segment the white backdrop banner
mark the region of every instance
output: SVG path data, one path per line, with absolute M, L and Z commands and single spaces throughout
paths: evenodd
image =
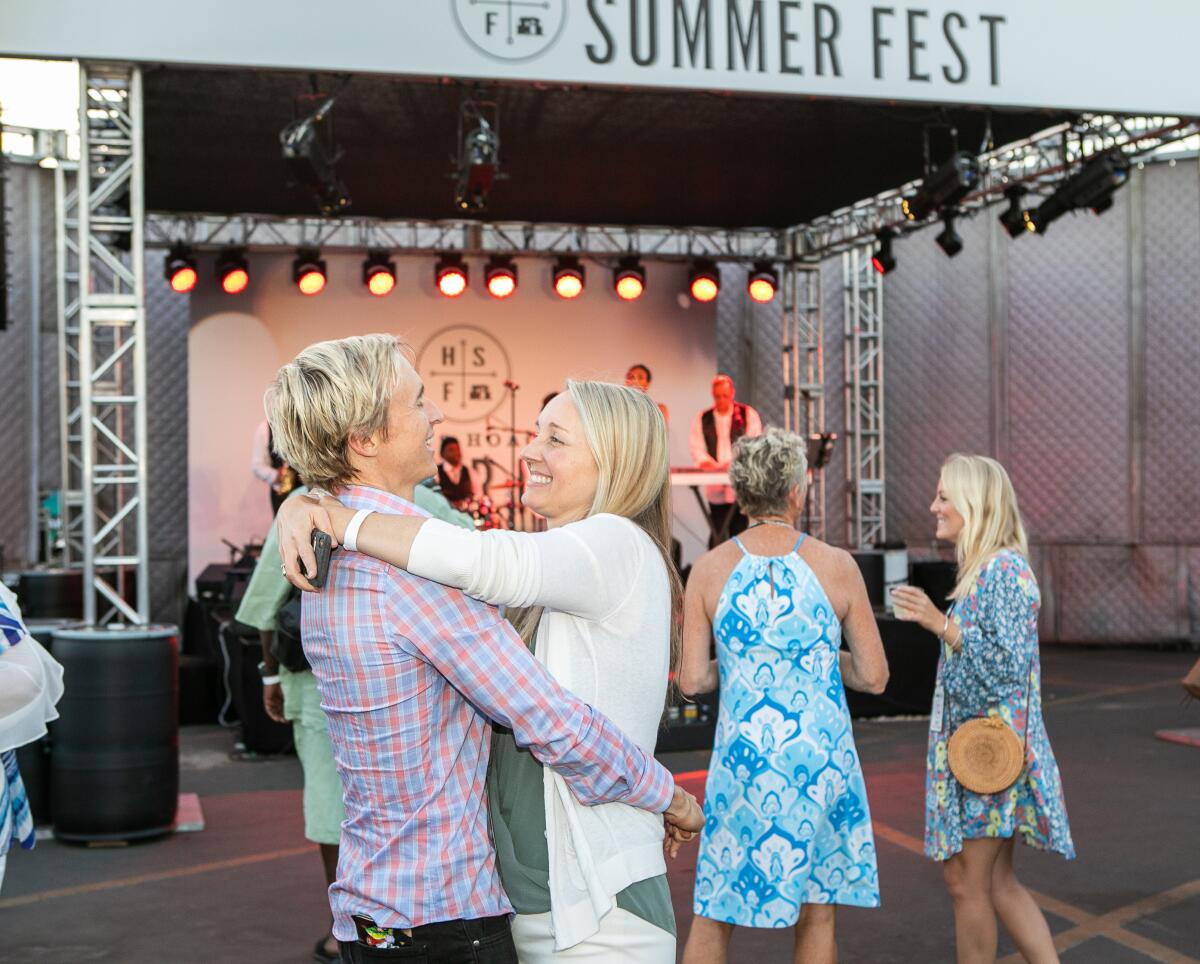
M 1090 3 L 1037 0 L 955 0 L 949 3 L 880 4 L 856 0 L 348 0 L 209 0 L 200 7 L 145 0 L 0 0 L 0 55 L 124 59 L 142 62 L 267 67 L 566 83 L 733 91 L 840 98 L 1192 115 L 1200 112 L 1200 88 L 1194 77 L 1194 42 L 1200 34 L 1200 4 L 1191 0 L 1094 0 Z

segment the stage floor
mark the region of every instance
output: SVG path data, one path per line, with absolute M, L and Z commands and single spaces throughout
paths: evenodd
M 233 734 L 215 727 L 188 727 L 182 733 L 182 791 L 199 794 L 207 829 L 124 848 L 89 849 L 43 840 L 33 852 L 10 852 L 0 905 L 0 961 L 224 962 L 304 962 L 325 924 L 327 910 L 316 851 L 302 839 L 299 766 L 294 757 L 247 762 L 230 760 Z M 1200 961 L 1200 869 L 1196 862 L 1200 814 L 1200 747 L 1156 739 L 1154 731 L 1200 727 L 1200 703 L 1185 704 L 1177 681 L 1196 657 L 1188 653 L 1057 648 L 1044 652 L 1044 688 L 1048 728 L 1064 777 L 1078 860 L 1019 849 L 1017 871 L 1040 898 L 1066 962 Z M 843 909 L 837 918 L 841 959 L 848 962 L 949 962 L 953 960 L 952 915 L 937 866 L 921 856 L 925 720 L 855 722 L 875 824 L 884 907 L 878 910 Z M 730 959 L 768 964 L 790 960 L 790 932 L 738 931 Z M 695 844 L 670 869 L 681 946 L 690 922 Z M 662 758 L 676 773 L 695 773 L 693 788 L 701 789 L 707 753 L 674 753 Z M 1012 944 L 1004 939 L 1000 956 L 1012 955 Z

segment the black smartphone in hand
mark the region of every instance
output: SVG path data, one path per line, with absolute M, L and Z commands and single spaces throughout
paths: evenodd
M 315 575 L 309 575 L 301 562 L 300 571 L 309 581 L 314 588 L 322 589 L 327 579 L 332 549 L 332 541 L 329 535 L 318 529 L 313 529 L 311 535 L 311 543 L 316 559 L 316 571 Z

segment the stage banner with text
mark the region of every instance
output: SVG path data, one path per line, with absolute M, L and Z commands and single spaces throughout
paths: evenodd
M 348 0 L 208 0 L 201 5 L 132 0 L 0 0 L 0 56 L 131 60 L 145 63 L 198 64 L 636 87 L 714 90 L 865 100 L 968 104 L 1184 115 L 1200 114 L 1200 84 L 1195 83 L 1194 46 L 1200 31 L 1200 1 L 1175 0 L 1069 2 L 1040 0 L 958 0 L 948 3 L 871 3 L 860 0 Z

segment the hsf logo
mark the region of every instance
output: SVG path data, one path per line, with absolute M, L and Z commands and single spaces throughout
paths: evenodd
M 485 418 L 497 410 L 504 400 L 507 386 L 511 376 L 511 367 L 507 353 L 499 341 L 490 334 L 474 326 L 459 325 L 444 329 L 431 336 L 419 352 L 417 369 L 424 383 L 427 395 L 434 400 L 448 422 L 474 422 Z
M 566 0 L 453 0 L 453 12 L 461 32 L 474 47 L 486 55 L 505 61 L 523 61 L 539 56 L 552 46 L 560 36 L 566 19 Z

